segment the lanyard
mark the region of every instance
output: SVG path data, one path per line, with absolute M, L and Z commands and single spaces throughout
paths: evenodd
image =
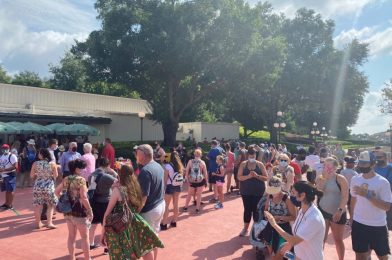
M 299 222 L 295 223 L 297 224 L 295 225 L 293 230 L 294 230 L 293 234 L 296 235 L 297 232 L 299 227 L 301 224 L 305 215 L 310 208 L 311 207 L 313 206 L 309 206 L 308 210 L 307 208 L 306 211 L 302 213 L 302 216 Z

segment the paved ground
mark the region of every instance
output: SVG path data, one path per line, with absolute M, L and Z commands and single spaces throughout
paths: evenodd
M 195 215 L 193 206 L 189 208 L 189 212 L 181 214 L 178 223 L 178 227 L 159 233 L 165 245 L 165 249 L 161 250 L 159 259 L 166 259 L 170 260 L 185 259 L 211 260 L 220 259 L 255 259 L 255 251 L 249 244 L 248 237 L 242 238 L 237 236 L 241 229 L 242 215 L 242 203 L 240 197 L 233 195 L 229 195 L 222 210 L 214 210 L 212 204 L 205 204 L 201 215 Z M 1 259 L 18 260 L 26 259 L 41 260 L 47 259 L 64 260 L 68 259 L 66 246 L 67 230 L 62 214 L 57 214 L 57 218 L 54 222 L 59 228 L 55 230 L 34 230 L 34 219 L 31 202 L 33 197 L 31 188 L 18 190 L 14 206 L 21 215 L 17 216 L 13 211 L 0 212 L 0 235 Z M 346 253 L 346 260 L 355 260 L 354 254 L 351 249 L 351 241 L 349 229 L 347 229 L 345 237 Z M 325 248 L 326 260 L 332 260 L 337 259 L 331 236 Z M 91 252 L 94 259 L 108 259 L 108 256 L 102 255 L 103 249 L 99 248 Z M 83 255 L 80 246 L 80 239 L 77 243 L 77 256 L 81 259 Z M 203 200 L 208 201 L 210 193 L 204 193 Z M 185 200 L 185 192 L 180 202 L 182 207 Z M 3 194 L 0 198 L 3 201 Z

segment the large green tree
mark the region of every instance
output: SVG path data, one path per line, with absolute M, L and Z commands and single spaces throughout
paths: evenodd
M 151 1 L 99 0 L 96 5 L 102 24 L 102 29 L 91 33 L 88 39 L 74 47 L 73 52 L 84 60 L 88 65 L 88 71 L 93 77 L 111 82 L 121 82 L 138 90 L 142 97 L 150 102 L 154 111 L 152 118 L 162 123 L 165 142 L 168 146 L 174 144 L 178 125 L 186 111 L 218 94 L 224 93 L 229 83 L 238 72 L 243 71 L 243 64 L 252 62 L 251 54 L 258 54 L 260 58 L 265 58 L 265 71 L 257 70 L 255 75 L 262 74 L 265 78 L 267 73 L 275 69 L 266 67 L 276 65 L 268 59 L 276 55 L 268 56 L 268 51 L 276 47 L 278 40 L 265 38 L 256 28 L 262 26 L 262 20 L 257 18 L 258 12 L 253 12 L 251 7 L 243 1 L 226 0 L 216 1 L 205 0 L 195 1 Z M 237 84 L 237 92 L 241 90 Z

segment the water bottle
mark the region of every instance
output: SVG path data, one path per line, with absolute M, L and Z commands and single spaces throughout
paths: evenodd
M 284 257 L 288 259 L 289 260 L 294 260 L 295 258 L 295 254 L 294 253 L 290 251 L 286 251 L 284 255 Z

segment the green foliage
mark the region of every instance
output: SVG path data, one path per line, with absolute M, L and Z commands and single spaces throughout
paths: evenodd
M 24 71 L 15 75 L 12 80 L 11 83 L 17 85 L 29 86 L 38 87 L 45 87 L 45 85 L 43 81 L 39 76 L 37 73 L 29 71 Z
M 11 83 L 12 78 L 8 75 L 7 74 L 7 73 L 4 68 L 0 65 L 0 83 Z
M 386 82 L 382 90 L 382 96 L 383 100 L 381 105 L 380 105 L 382 113 L 392 113 L 392 79 L 388 81 L 390 82 Z

